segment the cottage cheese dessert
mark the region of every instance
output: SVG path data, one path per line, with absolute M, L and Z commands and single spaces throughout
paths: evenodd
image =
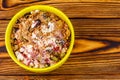
M 55 64 L 61 60 L 65 55 L 69 46 L 70 42 L 70 31 L 68 25 L 61 19 L 56 15 L 52 13 L 44 11 L 38 10 L 34 10 L 32 11 L 27 13 L 17 20 L 15 24 L 12 29 L 11 36 L 11 43 L 13 51 L 16 56 L 17 59 L 24 64 L 30 67 L 35 68 L 43 68 L 51 66 Z

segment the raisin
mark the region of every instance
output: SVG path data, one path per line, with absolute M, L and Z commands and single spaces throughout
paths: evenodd
M 31 13 L 30 12 L 25 14 L 24 15 L 25 18 L 29 18 L 29 16 Z
M 41 20 L 40 19 L 36 19 L 38 20 L 35 20 L 35 25 L 36 23 L 35 27 L 39 26 L 41 24 Z

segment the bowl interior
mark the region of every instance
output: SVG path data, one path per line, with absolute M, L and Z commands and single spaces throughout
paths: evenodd
M 59 67 L 60 66 L 66 61 L 70 54 L 72 50 L 74 43 L 74 30 L 72 25 L 70 21 L 66 15 L 59 10 L 53 7 L 42 5 L 34 5 L 36 6 L 31 6 L 24 9 L 19 12 L 12 18 L 7 27 L 5 37 L 5 42 L 7 50 L 10 56 L 15 62 L 16 63 L 20 66 L 26 69 L 27 70 L 29 70 L 33 72 L 40 72 L 40 73 L 44 72 L 48 72 L 53 70 Z M 41 68 L 31 68 L 23 64 L 19 61 L 17 59 L 13 52 L 12 47 L 11 49 L 10 36 L 12 29 L 12 28 L 18 18 L 22 17 L 24 14 L 33 10 L 37 10 L 35 9 L 46 11 L 51 12 L 57 15 L 58 16 L 67 23 L 71 32 L 71 38 L 70 45 L 65 56 L 64 57 L 64 58 L 54 65 L 49 67 L 40 69 Z

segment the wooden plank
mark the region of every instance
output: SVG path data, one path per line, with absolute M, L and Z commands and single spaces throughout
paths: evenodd
M 77 79 L 78 80 L 78 79 L 83 80 L 87 80 L 85 79 L 90 80 L 94 80 L 92 79 L 99 80 L 103 79 L 107 80 L 107 79 L 111 80 L 116 79 L 120 79 L 120 75 L 41 75 L 43 76 L 39 75 L 41 76 L 0 76 L 0 79 L 3 80 L 9 80 L 7 79 L 12 80 L 51 80 L 55 79 L 56 80 L 67 80 L 65 79 L 69 80 L 73 80 Z
M 2 0 L 0 0 L 0 11 L 2 8 Z
M 17 12 L 26 7 L 31 5 L 38 5 L 42 3 L 36 2 L 36 3 L 32 3 L 27 5 L 23 5 L 23 6 L 22 5 L 19 5 L 11 8 L 4 8 L 3 11 L 0 11 L 0 14 L 1 14 L 0 19 L 10 19 L 12 16 L 14 16 Z M 72 17 L 73 16 L 73 17 L 76 17 L 79 16 L 79 12 L 77 12 L 77 11 L 71 8 L 73 10 L 72 12 L 75 12 L 75 13 L 71 13 L 70 7 L 67 7 L 72 5 L 74 8 L 79 9 L 79 3 L 75 3 L 73 5 L 70 2 L 69 4 L 65 3 L 65 4 L 59 3 L 57 4 L 56 2 L 55 4 L 50 4 L 52 6 L 56 7 L 56 8 L 58 8 L 67 14 L 67 15 Z M 63 6 L 65 7 L 63 8 Z M 10 13 L 8 14 L 8 13 Z M 49 4 L 48 5 L 49 5 Z M 66 11 L 66 12 L 65 12 Z M 75 14 L 76 13 L 76 14 Z M 6 16 L 5 16 L 6 15 Z
M 115 2 L 119 3 L 120 1 L 116 0 L 13 0 L 15 1 L 11 0 L 1 0 L 2 5 L 3 9 L 4 7 L 7 8 L 5 7 L 10 7 L 23 4 L 33 3 L 37 2 L 41 2 L 44 3 L 42 2 L 47 3 L 64 3 L 73 2 L 71 3 L 75 2 L 79 2 L 77 3 L 82 2 Z
M 120 2 L 119 0 L 79 0 L 82 2 L 118 2 L 116 3 Z
M 3 80 L 9 80 L 7 79 L 12 80 L 28 80 L 28 76 L 0 76 L 0 79 Z
M 60 74 L 65 75 L 91 75 L 95 74 L 100 75 L 116 75 L 120 74 L 120 69 L 119 71 L 120 63 L 120 58 L 119 60 L 120 55 L 119 53 L 117 54 L 118 53 L 114 54 L 116 53 L 110 54 L 99 55 L 83 56 L 79 56 L 82 54 L 78 53 L 76 54 L 72 54 L 68 60 L 67 59 L 66 63 L 59 68 L 51 72 L 40 74 L 42 75 L 52 75 L 56 74 L 57 75 L 62 75 Z M 19 75 L 39 75 L 39 74 L 30 72 L 23 69 L 12 61 L 11 59 L 0 59 L 0 65 L 3 65 L 1 66 L 0 67 L 0 75 L 6 75 L 6 76 L 10 75 L 14 75 L 18 76 Z M 93 53 L 88 53 L 91 54 Z
M 49 4 L 47 3 L 59 3 L 72 2 L 82 2 L 80 0 L 76 0 L 72 1 L 74 0 L 69 0 L 65 1 L 61 0 L 57 1 L 59 0 L 13 0 L 15 1 L 11 0 L 2 0 L 3 5 L 3 9 L 5 7 L 10 7 L 23 4 L 32 3 L 39 2 L 47 4 L 45 3 Z
M 60 2 L 56 3 L 58 2 L 55 3 L 51 1 L 51 2 L 44 3 L 44 1 L 40 2 L 36 2 L 28 4 L 28 3 L 20 5 L 16 5 L 12 7 L 7 8 L 3 8 L 0 12 L 1 16 L 0 14 L 0 19 L 11 19 L 17 12 L 26 7 L 33 5 L 38 5 L 43 4 L 52 6 L 57 8 L 64 12 L 69 18 L 120 18 L 120 5 L 119 1 L 117 4 L 117 2 L 113 3 L 112 2 L 110 3 L 104 2 L 104 5 L 103 2 L 95 3 L 97 2 L 78 2 L 80 3 L 76 2 L 68 2 L 64 3 Z

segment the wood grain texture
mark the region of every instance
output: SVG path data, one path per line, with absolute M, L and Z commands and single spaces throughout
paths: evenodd
M 120 49 L 120 38 L 119 33 L 120 29 L 120 22 L 119 24 L 120 19 L 71 19 L 72 22 L 75 30 L 75 35 L 76 39 L 75 40 L 75 44 L 71 55 L 67 62 L 62 66 L 56 70 L 52 72 L 43 74 L 40 74 L 41 76 L 44 76 L 51 75 L 50 77 L 52 78 L 59 75 L 60 76 L 65 75 L 64 76 L 64 78 L 72 78 L 67 76 L 71 75 L 75 75 L 73 78 L 73 79 L 82 77 L 82 74 L 84 79 L 85 77 L 84 75 L 88 75 L 86 78 L 97 78 L 98 75 L 100 79 L 104 75 L 119 75 L 120 73 L 119 66 L 120 68 L 120 58 L 119 60 L 120 54 L 119 55 Z M 0 75 L 7 75 L 5 76 L 12 75 L 10 76 L 18 75 L 16 76 L 23 75 L 21 76 L 27 75 L 31 76 L 33 75 L 35 76 L 39 74 L 33 73 L 30 72 L 23 69 L 13 62 L 7 53 L 5 48 L 4 41 L 4 36 L 7 24 L 8 24 L 9 20 L 0 20 L 0 26 L 3 26 L 1 27 L 0 28 L 1 32 L 3 32 L 0 39 L 1 39 L 1 44 L 0 51 L 1 49 L 0 61 L 0 65 L 4 65 L 2 66 L 0 66 Z M 105 76 L 105 78 L 108 78 L 108 76 L 107 77 Z M 114 78 L 114 76 L 110 77 L 113 78 Z M 92 74 L 93 76 L 93 77 L 91 76 Z M 46 76 L 45 78 L 47 78 Z M 58 77 L 60 78 L 62 77 Z M 120 77 L 116 77 L 118 78 Z
M 120 77 L 120 75 L 108 75 L 110 76 L 106 75 L 107 76 L 101 75 L 68 75 L 70 76 L 66 75 L 57 75 L 59 76 L 51 75 L 40 75 L 38 76 L 0 76 L 0 79 L 3 80 L 9 79 L 10 80 L 79 80 L 77 79 L 84 80 L 94 80 L 92 79 L 96 80 L 100 80 L 103 79 L 107 80 L 110 79 L 108 80 L 119 79 L 115 77 Z
M 86 2 L 87 3 L 83 2 L 76 2 L 70 3 L 72 2 L 68 2 L 60 1 L 62 2 L 57 1 L 59 2 L 55 1 L 56 2 L 52 1 L 42 1 L 40 2 L 35 2 L 28 4 L 30 3 L 25 3 L 21 5 L 18 4 L 18 3 L 14 6 L 10 7 L 6 7 L 2 6 L 2 8 L 0 12 L 1 16 L 0 14 L 0 19 L 11 19 L 11 17 L 13 17 L 17 12 L 26 7 L 32 5 L 37 5 L 44 4 L 52 6 L 57 8 L 64 12 L 64 13 L 68 15 L 68 17 L 73 18 L 120 18 L 120 10 L 119 6 L 120 8 L 119 2 L 117 2 L 117 1 L 113 3 L 111 2 L 112 3 L 108 2 L 110 3 L 104 2 L 105 3 L 101 2 L 98 3 L 94 2 L 88 2 L 90 3 Z
M 64 3 L 73 2 L 71 3 L 76 2 L 78 3 L 83 2 L 115 2 L 119 3 L 120 1 L 116 0 L 13 0 L 15 1 L 11 0 L 1 0 L 1 1 L 3 8 L 6 7 L 11 7 L 22 4 L 25 4 L 38 2 L 47 3 L 47 4 L 50 3 L 48 4 L 53 3 Z
M 53 79 L 66 80 L 81 80 L 92 79 L 90 80 L 96 79 L 94 80 L 101 79 L 120 79 L 120 1 L 116 0 L 0 0 L 0 80 L 49 80 Z M 75 32 L 75 44 L 71 54 L 68 60 L 59 68 L 51 72 L 40 74 L 35 73 L 27 71 L 22 68 L 15 63 L 9 56 L 5 47 L 5 31 L 8 24 L 11 18 L 19 11 L 27 6 L 36 5 L 40 5 L 38 4 L 43 4 L 53 6 L 59 9 L 65 13 L 70 19 L 73 24 Z

